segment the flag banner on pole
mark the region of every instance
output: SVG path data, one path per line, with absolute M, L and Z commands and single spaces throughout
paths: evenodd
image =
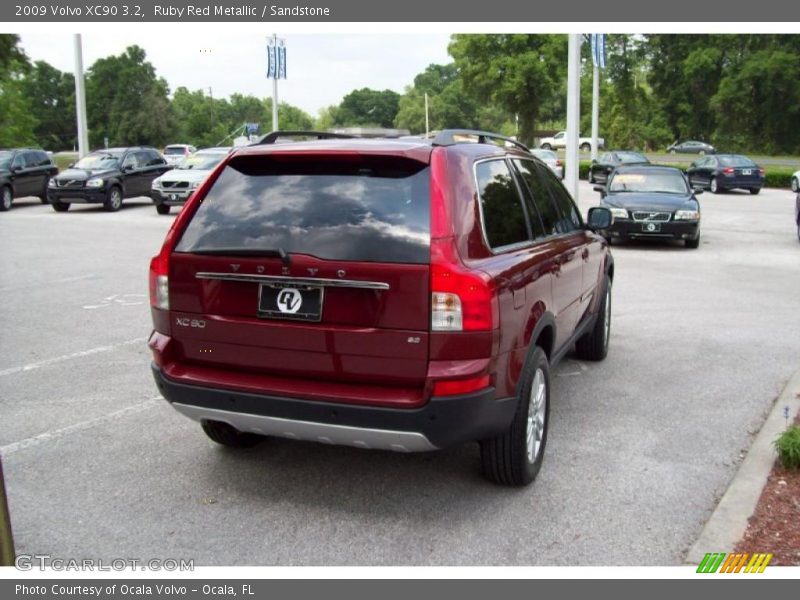
M 286 70 L 286 46 L 282 43 L 277 49 L 277 64 L 278 68 L 277 73 L 277 79 L 287 79 Z
M 267 50 L 268 65 L 267 74 L 267 78 L 277 78 L 277 68 L 276 53 L 276 49 L 274 45 L 268 45 Z
M 594 66 L 600 68 L 605 68 L 605 34 L 590 34 L 591 46 L 591 51 L 593 63 Z

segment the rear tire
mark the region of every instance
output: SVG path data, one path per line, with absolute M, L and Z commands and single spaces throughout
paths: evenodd
M 121 209 L 122 201 L 122 190 L 117 186 L 113 186 L 107 191 L 107 196 L 103 203 L 104 209 L 108 212 L 115 212 Z
M 0 192 L 0 212 L 8 211 L 11 207 L 13 200 L 13 192 L 10 186 L 4 186 Z
M 700 243 L 700 235 L 698 234 L 697 238 L 693 239 L 687 239 L 685 240 L 685 244 L 686 248 L 691 249 L 696 249 L 699 247 Z
M 65 203 L 54 200 L 51 205 L 54 211 L 59 212 L 67 212 L 70 208 L 70 203 Z
M 591 151 L 591 145 L 586 143 L 583 144 L 579 146 L 580 150 L 584 152 L 588 152 Z
M 541 148 L 547 150 L 551 150 L 552 148 L 550 144 L 548 143 L 546 143 L 542 145 Z
M 590 169 L 588 173 L 588 178 L 587 176 L 588 182 L 588 183 L 593 184 L 595 183 L 595 178 L 594 178 L 592 170 Z
M 799 183 L 797 178 L 792 176 L 791 181 L 791 188 L 792 192 L 797 193 L 800 189 L 800 183 Z
M 760 188 L 749 188 L 749 193 L 752 195 L 757 195 L 761 192 Z
M 170 213 L 171 206 L 162 204 L 156 204 L 156 210 L 159 215 L 166 215 Z
M 264 437 L 250 433 L 242 432 L 226 423 L 215 421 L 202 421 L 201 426 L 206 435 L 213 441 L 224 446 L 234 448 L 246 448 L 251 447 L 263 441 Z
M 596 320 L 592 330 L 577 340 L 575 347 L 577 357 L 584 360 L 599 361 L 607 357 L 610 336 L 611 320 L 611 282 L 609 277 L 605 275 L 604 282 L 605 287 L 603 299 L 601 302 Z
M 712 177 L 710 181 L 709 188 L 712 193 L 717 194 L 721 193 L 721 189 L 718 184 L 716 177 Z
M 549 419 L 550 391 L 550 376 L 548 359 L 542 348 L 535 346 L 527 361 L 521 378 L 515 416 L 508 431 L 494 438 L 480 441 L 482 468 L 484 476 L 491 481 L 505 486 L 526 486 L 534 480 L 542 465 L 547 438 Z

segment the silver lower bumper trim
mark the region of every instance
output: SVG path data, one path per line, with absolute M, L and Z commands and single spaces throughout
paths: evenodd
M 363 428 L 348 426 L 305 421 L 301 421 L 200 407 L 177 403 L 172 403 L 173 407 L 182 414 L 196 421 L 210 420 L 224 422 L 241 431 L 271 436 L 336 445 L 351 446 L 364 449 L 379 449 L 400 452 L 424 452 L 438 449 L 423 434 L 416 432 Z

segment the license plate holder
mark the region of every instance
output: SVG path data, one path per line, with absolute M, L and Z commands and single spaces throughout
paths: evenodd
M 748 176 L 752 175 L 752 169 L 743 169 L 742 171 L 742 175 Z
M 309 322 L 319 322 L 321 318 L 324 293 L 324 287 L 294 284 L 264 284 L 259 286 L 257 317 L 261 318 L 287 320 L 293 320 Z
M 661 224 L 652 222 L 642 223 L 642 232 L 647 233 L 659 233 L 661 230 Z

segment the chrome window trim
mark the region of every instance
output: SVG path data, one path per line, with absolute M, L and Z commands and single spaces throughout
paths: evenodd
M 194 275 L 196 279 L 247 282 L 256 283 L 291 284 L 295 285 L 300 284 L 324 287 L 353 288 L 379 290 L 390 290 L 389 283 L 341 279 L 264 275 L 231 273 L 198 272 Z

